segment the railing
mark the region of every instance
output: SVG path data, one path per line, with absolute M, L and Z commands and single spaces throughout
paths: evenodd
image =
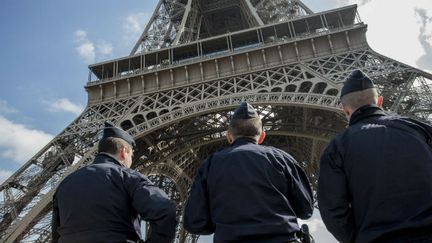
M 341 9 L 310 15 L 280 23 L 265 26 L 231 33 L 173 47 L 161 49 L 147 53 L 141 54 L 140 58 L 145 60 L 146 55 L 168 55 L 168 59 L 160 60 L 146 66 L 141 63 L 141 67 L 134 67 L 130 70 L 115 71 L 115 75 L 106 77 L 93 79 L 92 74 L 90 72 L 88 85 L 96 85 L 101 83 L 130 77 L 140 75 L 162 69 L 180 66 L 187 64 L 214 58 L 225 55 L 257 49 L 268 46 L 284 43 L 296 42 L 307 39 L 315 38 L 318 36 L 327 35 L 348 30 L 360 26 L 365 25 L 356 17 L 352 23 L 343 23 L 342 18 L 338 24 L 332 23 L 330 24 L 323 20 L 326 15 L 337 13 L 347 10 L 352 12 L 353 16 L 358 15 L 355 6 L 349 6 Z M 184 48 L 190 46 L 191 50 L 197 48 L 198 52 L 192 56 L 188 56 L 182 59 L 175 60 L 174 53 L 177 48 Z M 314 28 L 310 29 L 309 27 L 305 28 L 306 31 L 296 30 L 293 23 L 297 21 L 305 21 L 304 25 L 307 26 L 307 21 L 318 21 L 317 17 L 321 19 L 321 23 Z M 220 48 L 221 43 L 226 41 L 225 49 L 220 49 L 213 52 L 209 52 L 203 51 L 203 44 L 210 44 L 214 41 L 222 41 L 218 44 Z M 128 59 L 123 58 L 106 63 L 91 65 L 90 69 L 106 65 L 115 67 L 116 63 L 138 58 L 138 56 L 133 56 Z M 247 41 L 241 46 L 235 45 L 236 37 L 245 38 L 240 35 L 247 35 Z M 264 35 L 263 32 L 267 32 L 274 28 L 285 29 L 283 35 L 274 29 L 274 33 Z M 163 63 L 156 63 L 161 61 Z
M 126 72 L 124 72 L 116 76 L 95 80 L 90 81 L 87 85 L 91 86 L 109 82 L 133 77 L 169 68 L 173 68 L 199 62 L 201 62 L 219 57 L 240 53 L 247 51 L 251 51 L 259 49 L 263 47 L 269 47 L 275 45 L 281 44 L 292 43 L 309 39 L 315 38 L 319 36 L 333 34 L 345 31 L 356 27 L 363 26 L 363 24 L 355 24 L 355 25 L 326 30 L 327 31 L 313 32 L 305 32 L 296 37 L 288 38 L 280 37 L 273 40 L 262 43 L 253 44 L 240 47 L 237 47 L 232 50 L 217 51 L 217 52 L 206 54 L 204 55 L 173 62 L 172 64 L 166 65 L 160 64 L 154 65 L 140 69 L 136 69 Z

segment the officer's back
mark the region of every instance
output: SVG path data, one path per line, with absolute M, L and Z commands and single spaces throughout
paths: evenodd
M 212 214 L 217 233 L 229 238 L 239 234 L 249 235 L 251 240 L 261 234 L 265 235 L 270 234 L 275 242 L 288 239 L 299 230 L 296 218 L 309 218 L 311 211 L 311 202 L 304 194 L 308 195 L 307 186 L 299 187 L 295 177 L 288 173 L 292 173 L 297 176 L 302 173 L 295 160 L 285 152 L 271 147 L 267 147 L 256 144 L 252 139 L 244 138 L 238 138 L 230 147 L 215 154 L 211 158 L 207 180 Z M 300 179 L 306 180 L 306 177 Z
M 184 226 L 189 232 L 197 234 L 209 234 L 214 233 L 214 242 L 287 242 L 295 239 L 295 233 L 299 231 L 297 218 L 308 218 L 312 213 L 312 194 L 307 177 L 291 156 L 283 151 L 275 148 L 258 145 L 263 141 L 264 137 L 260 118 L 251 105 L 243 102 L 232 117 L 227 137 L 230 147 L 210 155 L 203 163 L 193 184 L 190 195 L 185 208 Z
M 99 143 L 99 153 L 92 164 L 84 167 L 67 176 L 60 184 L 54 197 L 53 214 L 53 241 L 65 243 L 72 242 L 122 242 L 131 241 L 135 242 L 141 239 L 141 230 L 140 223 L 141 219 L 149 222 L 152 229 L 149 242 L 171 242 L 174 237 L 176 224 L 175 211 L 175 205 L 170 201 L 165 193 L 155 186 L 143 175 L 129 168 L 132 163 L 132 148 L 134 144 L 133 138 L 121 129 L 109 126 L 104 131 L 104 136 Z
M 136 174 L 117 165 L 115 161 L 107 155 L 98 155 L 94 164 L 83 168 L 77 171 L 64 180 L 58 190 L 56 195 L 60 210 L 59 215 L 62 220 L 61 225 L 58 229 L 61 235 L 61 242 L 77 242 L 94 240 L 98 241 L 103 239 L 115 241 L 120 241 L 127 239 L 134 240 L 138 240 L 134 227 L 139 227 L 134 209 L 130 207 L 132 200 L 128 195 L 128 187 L 132 187 L 135 180 L 140 177 Z
M 328 230 L 341 242 L 393 242 L 432 242 L 432 150 L 430 143 L 432 136 L 432 127 L 416 120 L 386 114 L 382 109 L 382 98 L 378 94 L 372 80 L 358 69 L 350 75 L 342 88 L 341 97 L 344 112 L 349 120 L 349 127 L 331 141 L 321 157 L 320 174 L 318 185 L 318 203 L 322 218 Z
M 357 235 L 357 242 L 367 242 L 365 239 L 400 231 L 407 229 L 427 228 L 413 231 L 414 236 L 425 231 L 432 231 L 432 162 L 432 150 L 425 142 L 425 138 L 414 134 L 421 131 L 413 130 L 411 135 L 409 131 L 387 125 L 382 125 L 378 123 L 391 123 L 404 125 L 400 123 L 401 120 L 396 117 L 380 115 L 375 111 L 369 122 L 367 118 L 353 125 L 338 138 L 338 142 L 343 145 L 344 161 L 343 165 L 351 194 L 353 215 L 358 228 Z M 417 126 L 412 122 L 413 127 Z

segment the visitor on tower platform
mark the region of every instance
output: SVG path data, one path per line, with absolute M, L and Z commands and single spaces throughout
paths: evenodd
M 98 145 L 98 154 L 95 158 L 93 163 L 78 170 L 67 176 L 60 184 L 56 191 L 53 202 L 52 235 L 53 242 L 67 243 L 122 242 L 141 242 L 141 219 L 150 223 L 151 233 L 145 242 L 152 243 L 165 243 L 172 242 L 175 236 L 176 220 L 176 208 L 174 203 L 170 201 L 165 193 L 154 185 L 149 179 L 131 168 L 133 151 L 135 144 L 134 138 L 121 129 L 106 122 L 103 135 Z
M 377 91 L 372 80 L 358 69 L 348 77 L 341 91 L 341 101 L 343 110 L 349 122 L 349 127 L 331 141 L 325 150 L 321 158 L 318 185 L 318 205 L 323 220 L 327 228 L 339 242 L 349 243 L 353 242 L 360 243 L 376 242 L 381 243 L 410 242 L 432 242 L 432 127 L 422 122 L 413 119 L 387 114 L 382 109 L 382 97 L 377 95 Z
M 313 209 L 313 194 L 308 180 L 304 172 L 293 157 L 287 153 L 277 148 L 260 145 L 265 138 L 261 118 L 250 104 L 243 102 L 233 113 L 226 136 L 230 146 L 218 152 L 211 154 L 202 164 L 192 186 L 185 208 L 184 217 L 184 228 L 191 233 L 205 235 L 214 233 L 214 242 L 276 243 L 287 242 L 296 242 L 296 235 L 300 231 L 297 218 L 306 219 L 312 215 Z

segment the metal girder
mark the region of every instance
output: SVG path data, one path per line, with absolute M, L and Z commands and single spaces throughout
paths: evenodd
M 257 13 L 256 8 L 253 7 L 250 1 L 251 0 L 245 0 L 244 3 L 249 10 L 254 19 L 255 19 L 256 23 L 258 23 L 259 26 L 263 26 L 264 24 L 264 23 L 260 17 Z
M 237 19 L 238 26 L 234 28 L 236 30 L 243 29 L 286 20 L 286 19 L 313 13 L 310 9 L 299 0 L 290 0 L 260 1 L 254 4 L 249 0 L 218 0 L 209 2 L 204 0 L 187 0 L 187 4 L 183 4 L 181 0 L 160 0 L 153 14 L 140 37 L 132 49 L 130 55 L 157 49 L 168 46 L 187 43 L 196 40 L 201 37 L 201 23 L 203 22 L 209 38 L 214 33 L 223 33 L 226 31 L 216 28 L 221 28 L 220 22 L 225 21 L 230 16 L 219 16 L 220 18 L 210 20 L 211 13 L 218 12 L 222 15 L 232 10 L 237 11 L 241 11 L 241 15 L 248 23 L 243 23 Z M 219 27 L 215 27 L 219 23 Z
M 181 0 L 160 0 L 153 14 L 140 37 L 133 48 L 130 54 L 131 55 L 141 52 L 157 49 L 168 46 L 170 46 L 176 35 L 178 26 L 181 20 L 177 19 L 177 16 L 181 16 L 181 15 L 185 10 L 185 6 L 179 2 Z
M 396 113 L 398 110 L 400 106 L 402 101 L 407 95 L 409 91 L 409 87 L 411 87 L 415 79 L 415 75 L 416 74 L 412 73 L 411 74 L 407 80 L 406 79 L 405 87 L 404 87 L 402 92 L 401 92 L 396 100 L 392 105 L 390 109 L 391 111 Z
M 352 70 L 359 69 L 369 75 L 374 81 L 384 99 L 384 107 L 389 110 L 397 110 L 399 114 L 416 117 L 426 121 L 432 121 L 431 111 L 432 103 L 431 93 L 432 81 L 432 75 L 379 54 L 368 48 L 366 49 L 355 50 L 341 55 L 331 55 L 314 60 L 305 63 L 309 70 L 318 73 L 327 79 L 332 80 L 336 83 L 342 83 Z
M 176 37 L 172 45 L 177 45 L 180 43 L 185 43 L 190 42 L 196 40 L 199 36 L 199 30 L 201 26 L 201 22 L 200 19 L 202 18 L 199 9 L 198 0 L 188 0 L 181 23 L 178 29 Z
M 302 2 L 303 1 L 298 0 L 295 2 L 300 6 L 301 10 L 299 11 L 303 11 L 306 13 L 304 14 L 300 14 L 302 15 L 309 14 L 313 14 L 314 12 L 307 6 Z
M 207 112 L 213 109 L 225 109 L 233 107 L 241 100 L 250 99 L 250 103 L 267 104 L 277 104 L 284 101 L 290 103 L 301 105 L 302 104 L 313 107 L 315 103 L 318 109 L 324 105 L 329 107 L 325 109 L 332 109 L 337 112 L 337 98 L 328 96 L 325 100 L 322 95 L 304 94 L 268 93 L 270 94 L 250 95 L 251 94 L 234 96 L 222 101 L 219 105 L 215 106 L 215 101 L 209 100 L 207 104 L 203 103 L 199 103 L 191 105 L 183 110 L 183 116 L 178 116 L 172 113 L 168 113 L 170 118 L 177 118 L 173 121 L 166 120 L 166 118 L 158 117 L 149 121 L 148 125 L 153 127 L 148 127 L 148 131 L 169 125 L 171 123 L 193 116 L 199 116 L 201 112 Z M 44 210 L 45 210 L 51 200 L 52 194 L 55 189 L 55 187 L 62 177 L 77 168 L 90 162 L 95 152 L 95 148 L 93 148 L 79 161 L 69 168 L 67 173 L 63 173 L 63 176 L 59 176 L 48 194 L 40 196 L 43 200 L 37 202 L 38 207 L 32 207 L 29 213 L 24 216 L 22 220 L 17 223 L 14 227 L 10 228 L 8 237 L 6 238 L 14 240 L 18 237 L 22 236 L 26 226 L 31 222 Z M 137 135 L 141 136 L 144 134 L 135 134 L 133 129 L 129 129 L 129 132 L 137 137 Z M 153 123 L 162 118 L 166 123 Z
M 235 0 L 218 0 L 216 1 L 208 1 L 207 4 L 203 5 L 203 12 L 206 13 L 212 12 L 216 12 L 239 5 L 239 1 Z
M 134 55 L 138 50 L 142 44 L 142 43 L 148 35 L 148 33 L 147 33 L 151 27 L 151 26 L 157 17 L 158 17 L 160 9 L 162 6 L 163 0 L 159 0 L 159 2 L 154 11 L 152 15 L 143 32 L 134 46 L 130 54 L 130 55 Z
M 247 3 L 250 3 L 249 7 L 253 13 L 255 13 L 262 20 L 264 24 L 267 24 L 284 21 L 290 19 L 314 13 L 304 4 L 299 0 L 277 0 L 273 1 L 259 0 L 255 0 L 253 1 L 247 1 Z
M 95 154 L 96 150 L 90 151 L 78 162 L 70 166 L 67 171 L 63 170 L 59 171 L 58 176 L 51 176 L 51 187 L 48 192 L 38 196 L 38 200 L 36 205 L 30 208 L 28 212 L 20 219 L 14 224 L 11 224 L 8 228 L 4 228 L 2 239 L 6 242 L 14 242 L 25 234 L 26 227 L 30 226 L 35 224 L 36 219 L 40 217 L 41 214 L 44 214 L 51 205 L 52 198 L 56 188 L 58 184 L 65 176 L 91 161 Z
M 188 0 L 188 2 L 185 8 L 184 14 L 178 32 L 174 41 L 174 45 L 178 44 L 180 39 L 180 38 L 186 30 L 185 31 L 186 25 L 185 27 L 187 20 L 188 22 L 188 18 L 190 18 L 190 14 L 192 3 L 195 0 Z

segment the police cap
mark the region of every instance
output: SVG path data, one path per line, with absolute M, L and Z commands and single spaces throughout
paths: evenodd
M 239 107 L 235 109 L 234 114 L 233 114 L 231 119 L 233 120 L 240 119 L 250 119 L 259 117 L 259 116 L 255 110 L 251 105 L 246 102 L 242 102 Z
M 106 138 L 111 137 L 119 138 L 124 140 L 128 143 L 134 148 L 136 147 L 135 141 L 134 141 L 133 137 L 122 129 L 109 122 L 105 122 L 105 126 L 103 130 L 103 134 L 101 140 L 102 140 Z
M 374 84 L 370 78 L 361 71 L 359 70 L 355 70 L 347 78 L 341 91 L 341 97 L 347 94 L 352 92 L 361 91 L 367 89 L 374 88 Z

